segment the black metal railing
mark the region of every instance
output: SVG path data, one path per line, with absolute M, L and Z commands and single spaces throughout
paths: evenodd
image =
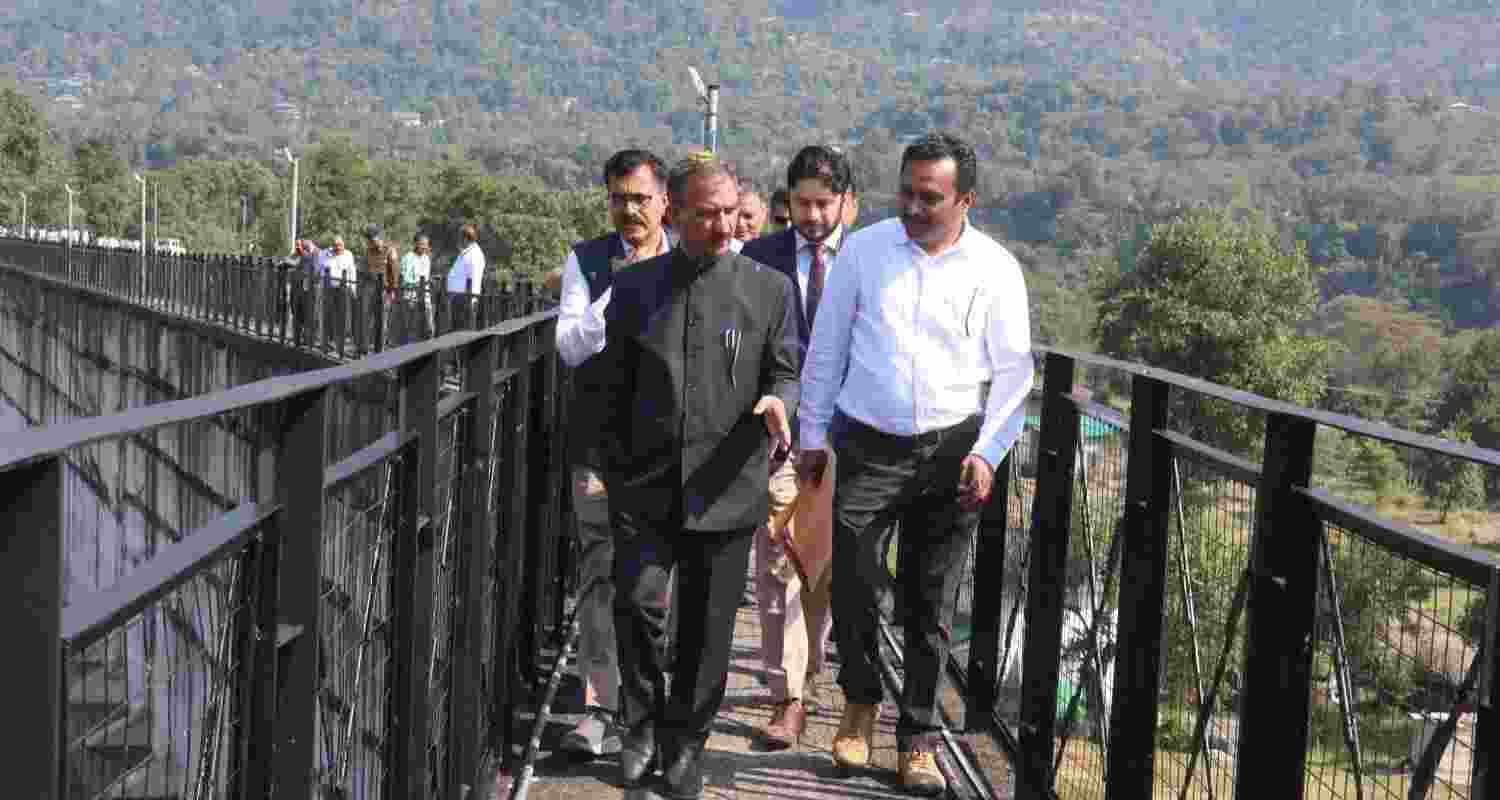
M 314 275 L 282 259 L 196 254 L 173 255 L 0 237 L 0 263 L 131 301 L 167 314 L 225 326 L 241 332 L 341 358 L 354 358 L 459 330 L 476 330 L 523 313 L 539 311 L 547 304 L 541 292 L 525 279 L 477 293 L 451 293 L 437 280 L 386 288 L 380 276 L 364 272 L 351 279 Z
M 0 604 L 16 668 L 0 690 L 20 742 L 10 753 L 12 792 L 25 797 L 464 797 L 488 763 L 509 753 L 512 717 L 531 676 L 535 642 L 558 623 L 558 526 L 563 483 L 558 442 L 562 375 L 552 354 L 554 316 L 544 312 L 480 331 L 452 333 L 331 368 L 261 381 L 219 393 L 10 434 L 0 444 Z M 91 510 L 73 489 L 81 454 L 118 451 L 117 467 L 128 468 L 140 443 L 157 439 L 216 451 L 227 508 L 203 515 L 186 535 L 141 546 L 127 540 L 152 528 L 101 529 L 97 519 L 130 514 L 109 481 L 94 487 L 100 506 Z M 109 548 L 78 547 L 100 534 L 118 537 Z M 100 568 L 95 550 L 129 553 Z M 227 429 L 247 444 L 230 448 Z
M 559 616 L 560 427 L 567 411 L 548 321 L 534 318 L 482 333 L 462 333 L 372 356 L 357 364 L 19 436 L 0 445 L 0 535 L 10 535 L 0 567 L 0 590 L 17 593 L 3 607 L 25 659 L 6 699 L 42 732 L 19 763 L 43 766 L 21 778 L 101 792 L 126 780 L 243 794 L 317 784 L 329 795 L 452 796 L 508 732 L 517 680 Z M 1316 469 L 1315 454 L 1329 435 L 1384 443 L 1497 469 L 1500 453 L 1251 395 L 1177 374 L 1094 356 L 1044 350 L 1031 421 L 1001 471 L 960 591 L 961 643 L 950 666 L 965 694 L 967 730 L 991 733 L 1009 753 L 1020 797 L 1453 797 L 1500 798 L 1495 654 L 1500 642 L 1500 560 L 1481 550 L 1444 541 L 1380 514 Z M 140 567 L 98 556 L 108 569 L 63 563 L 72 477 L 58 459 L 94 449 L 92 463 L 112 464 L 105 444 L 196 424 L 205 430 L 254 430 L 269 438 L 237 451 L 217 488 L 236 503 L 199 520 L 196 532 L 152 549 Z M 1206 399 L 1258 422 L 1261 441 L 1235 454 L 1193 435 L 1181 402 Z M 77 575 L 115 575 L 126 590 L 80 584 Z M 224 309 L 199 290 L 191 309 Z M 252 422 L 204 424 L 231 413 Z
M 1314 471 L 1314 441 L 1336 436 L 1379 442 L 1500 468 L 1499 452 L 1268 400 L 1176 374 L 1094 356 L 1042 351 L 1041 378 L 1024 435 L 1002 469 L 959 598 L 960 645 L 949 667 L 965 693 L 968 732 L 986 731 L 1008 749 L 1018 797 L 1151 798 L 1308 797 L 1329 798 L 1500 798 L 1495 652 L 1500 632 L 1493 598 L 1500 597 L 1500 561 L 1492 553 L 1439 539 L 1346 498 L 1342 482 Z M 1209 399 L 1263 422 L 1264 438 L 1254 453 L 1234 454 L 1190 437 L 1172 411 L 1182 399 Z M 1114 387 L 1116 408 L 1094 401 Z

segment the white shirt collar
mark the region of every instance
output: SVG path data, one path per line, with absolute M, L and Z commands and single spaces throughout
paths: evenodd
M 663 226 L 660 248 L 656 255 L 662 255 L 668 253 L 672 250 L 673 245 L 671 228 L 667 226 Z M 633 259 L 635 248 L 617 232 L 615 235 L 619 237 L 627 260 Z
M 971 242 L 974 229 L 966 214 L 962 221 L 962 226 L 960 235 L 953 245 L 939 254 L 941 256 L 960 251 Z M 926 251 L 921 244 L 910 238 L 904 225 L 900 225 L 902 244 L 918 248 L 926 255 Z

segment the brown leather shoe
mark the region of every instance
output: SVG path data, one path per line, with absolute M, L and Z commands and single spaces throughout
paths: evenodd
M 780 703 L 771 720 L 763 732 L 764 744 L 770 749 L 786 749 L 797 745 L 806 725 L 807 710 L 801 700 L 794 698 Z
M 868 764 L 871 744 L 875 724 L 879 716 L 880 705 L 876 704 L 860 704 L 850 703 L 845 706 L 839 730 L 832 743 L 832 754 L 836 765 L 846 768 L 862 768 Z
M 940 795 L 948 789 L 947 782 L 937 765 L 935 754 L 930 751 L 915 749 L 911 751 L 900 753 L 898 768 L 901 787 L 910 793 L 925 796 Z

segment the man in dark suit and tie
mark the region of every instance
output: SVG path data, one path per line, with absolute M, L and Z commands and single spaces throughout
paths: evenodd
M 678 800 L 697 798 L 703 789 L 701 753 L 725 692 L 735 618 L 754 533 L 767 517 L 766 475 L 774 452 L 785 453 L 791 445 L 790 418 L 800 397 L 795 289 L 782 273 L 729 251 L 740 201 L 733 171 L 711 156 L 684 160 L 669 172 L 668 190 L 678 244 L 673 251 L 616 274 L 607 311 L 605 349 L 579 370 L 596 408 L 602 463 L 615 533 L 615 620 L 621 680 L 622 780 L 636 787 L 660 760 L 669 796 Z M 663 671 L 667 657 L 668 581 L 673 566 L 679 571 L 674 600 L 679 603 L 671 698 L 665 697 Z
M 772 750 L 796 746 L 804 730 L 815 677 L 821 672 L 831 628 L 829 577 L 824 575 L 810 588 L 803 573 L 779 567 L 786 560 L 784 528 L 769 521 L 757 535 L 755 585 L 761 623 L 762 657 L 776 709 L 762 734 L 763 743 Z M 787 179 L 791 225 L 784 231 L 747 242 L 741 254 L 783 272 L 793 281 L 798 293 L 796 315 L 801 355 L 806 351 L 822 288 L 855 207 L 853 171 L 843 154 L 827 146 L 808 146 L 799 151 L 788 166 Z M 770 520 L 797 500 L 798 490 L 794 464 L 784 461 L 770 478 Z

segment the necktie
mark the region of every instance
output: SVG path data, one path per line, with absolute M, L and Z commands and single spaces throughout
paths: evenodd
M 826 276 L 826 262 L 821 243 L 812 243 L 807 246 L 811 251 L 811 265 L 806 304 L 807 308 L 806 315 L 810 329 L 814 321 L 819 301 L 823 292 Z

